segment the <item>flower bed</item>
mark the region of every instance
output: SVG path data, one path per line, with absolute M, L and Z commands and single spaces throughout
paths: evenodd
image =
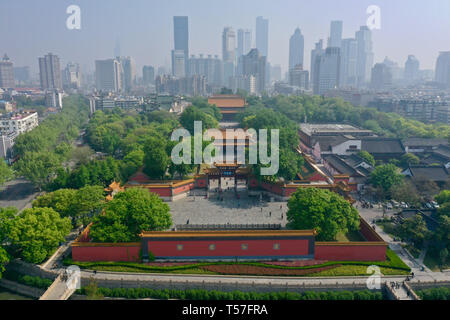
M 308 274 L 315 273 L 335 268 L 341 265 L 326 266 L 310 269 L 279 269 L 267 267 L 263 267 L 251 265 L 234 264 L 230 265 L 211 265 L 199 267 L 202 269 L 208 271 L 214 272 L 219 274 L 238 275 L 247 275 L 282 276 L 299 276 Z
M 262 263 L 270 265 L 278 266 L 295 267 L 311 266 L 316 265 L 322 264 L 328 261 L 324 260 L 299 260 L 297 261 L 263 261 Z

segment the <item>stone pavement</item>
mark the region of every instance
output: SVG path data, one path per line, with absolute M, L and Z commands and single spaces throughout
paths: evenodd
M 238 200 L 232 191 L 223 194 L 224 201 L 217 200 L 217 194 L 211 192 L 209 200 L 204 198 L 205 191 L 200 195 L 192 196 L 172 202 L 168 203 L 170 207 L 174 225 L 186 224 L 189 219 L 189 224 L 280 224 L 284 228 L 287 222 L 286 216 L 287 208 L 287 202 L 274 202 L 260 201 L 258 197 L 248 197 L 245 192 L 241 193 Z

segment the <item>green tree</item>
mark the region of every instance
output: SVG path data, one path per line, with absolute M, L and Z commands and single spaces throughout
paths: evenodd
M 166 145 L 165 141 L 159 138 L 153 137 L 149 139 L 144 147 L 145 156 L 144 159 L 144 171 L 149 177 L 154 178 L 162 179 L 165 177 L 166 171 L 170 163 L 170 158 L 166 150 Z
M 421 198 L 414 184 L 410 181 L 403 181 L 402 183 L 395 185 L 391 188 L 391 197 L 395 200 L 402 202 L 404 202 L 415 205 L 415 206 L 419 206 L 421 201 Z
M 351 204 L 342 197 L 333 192 L 316 188 L 299 188 L 291 196 L 288 202 L 288 208 L 287 216 L 289 228 L 300 230 L 305 229 L 315 229 L 318 234 L 317 239 L 327 241 L 335 240 L 337 233 L 346 233 L 353 230 L 358 230 L 359 226 L 359 216 L 357 210 L 351 206 Z
M 87 186 L 78 190 L 72 189 L 62 189 L 52 192 L 46 194 L 37 198 L 33 203 L 33 208 L 43 208 L 47 207 L 53 209 L 60 214 L 61 217 L 70 217 L 74 226 L 87 225 L 93 216 L 102 208 L 104 197 L 104 188 L 101 186 Z
M 9 261 L 9 257 L 6 251 L 0 246 L 0 279 L 2 278 L 2 274 L 5 270 L 5 266 Z
M 392 164 L 387 164 L 385 165 L 381 165 L 376 167 L 371 173 L 369 178 L 369 182 L 375 187 L 381 187 L 385 192 L 389 192 L 393 186 L 399 185 L 403 180 L 403 175 L 399 172 L 399 168 Z
M 411 153 L 406 153 L 401 157 L 400 162 L 403 167 L 408 167 L 412 165 L 417 165 L 420 163 L 420 159 L 415 155 Z
M 104 205 L 104 201 L 105 197 L 104 192 L 104 188 L 101 186 L 86 186 L 76 191 L 74 200 L 73 213 L 72 217 L 74 218 L 75 226 L 83 225 L 87 225 L 92 221 L 93 217 L 97 216 L 100 212 Z
M 50 208 L 32 208 L 30 209 L 25 209 L 22 214 L 14 218 L 8 231 L 8 238 L 11 242 L 11 246 L 18 255 L 26 261 L 32 263 L 40 263 L 53 252 L 54 249 L 57 248 L 59 243 L 64 241 L 71 229 L 70 218 L 61 218 L 57 212 Z
M 363 150 L 359 152 L 358 151 L 357 155 L 369 164 L 373 166 L 375 166 L 375 161 L 374 157 L 368 152 Z
M 184 110 L 180 117 L 180 122 L 182 126 L 186 129 L 193 135 L 194 133 L 194 121 L 202 121 L 202 129 L 205 130 L 211 128 L 218 128 L 218 122 L 214 116 L 203 111 L 195 106 L 191 106 Z
M 89 281 L 89 284 L 84 288 L 87 300 L 103 300 L 104 297 L 100 290 L 99 290 L 97 281 L 94 279 L 92 277 Z
M 437 201 L 439 205 L 441 205 L 445 203 L 450 202 L 450 190 L 442 190 L 439 194 L 435 196 L 435 200 Z
M 13 171 L 6 162 L 3 158 L 0 158 L 0 186 L 2 185 L 9 180 L 13 178 L 14 174 Z
M 46 152 L 32 152 L 30 153 L 26 153 L 23 157 L 19 159 L 15 165 L 15 169 L 19 175 L 24 177 L 29 180 L 34 184 L 41 190 L 43 186 L 51 181 L 55 174 L 59 166 L 60 161 L 56 155 L 52 153 Z
M 399 233 L 402 238 L 407 240 L 413 243 L 416 247 L 420 247 L 425 239 L 429 234 L 426 224 L 422 217 L 419 215 L 417 215 L 413 218 L 405 219 L 403 223 L 399 227 Z
M 143 231 L 165 230 L 172 225 L 172 220 L 169 206 L 161 200 L 159 196 L 145 189 L 139 188 L 130 188 L 121 193 L 116 194 L 113 200 L 107 203 L 104 215 L 100 215 L 95 218 L 93 226 L 91 227 L 90 236 L 94 241 L 101 242 L 127 242 L 139 240 L 139 234 Z

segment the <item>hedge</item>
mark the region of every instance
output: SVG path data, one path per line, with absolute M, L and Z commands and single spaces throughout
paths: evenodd
M 17 272 L 8 270 L 3 273 L 3 277 L 8 280 L 14 281 L 25 285 L 42 289 L 47 289 L 53 282 L 52 280 L 44 278 L 36 277 L 38 276 L 23 275 Z
M 160 272 L 164 272 L 189 269 L 212 265 L 222 265 L 239 264 L 253 266 L 281 269 L 311 269 L 320 268 L 328 266 L 341 265 L 351 265 L 366 266 L 375 265 L 383 267 L 407 271 L 412 271 L 391 249 L 387 248 L 387 261 L 372 262 L 368 261 L 329 261 L 321 264 L 306 266 L 285 266 L 268 264 L 260 262 L 236 262 L 232 261 L 226 262 L 227 261 L 215 262 L 205 262 L 188 264 L 177 266 L 166 266 L 162 267 L 154 266 L 149 266 L 144 264 L 131 262 L 76 262 L 69 258 L 65 259 L 64 262 L 67 265 L 76 265 L 83 269 L 87 269 L 98 266 L 108 267 L 109 266 L 115 266 L 133 268 L 138 271 L 140 270 Z
M 161 289 L 163 290 L 144 288 L 98 288 L 98 292 L 107 297 L 111 297 L 133 299 L 141 299 L 145 298 L 162 299 L 199 300 L 382 300 L 386 297 L 379 291 L 373 292 L 368 290 L 352 291 L 330 291 L 326 292 L 308 291 L 302 293 L 294 292 L 273 292 L 267 293 L 234 291 L 232 292 L 212 291 L 200 289 L 181 290 L 169 289 Z M 86 295 L 86 288 L 84 287 L 76 292 L 79 294 Z
M 438 287 L 440 288 L 435 288 L 419 290 L 416 290 L 416 292 L 421 299 L 424 300 L 450 300 L 450 287 Z

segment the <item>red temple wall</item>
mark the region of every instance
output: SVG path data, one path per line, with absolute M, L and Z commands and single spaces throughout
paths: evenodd
M 315 250 L 315 260 L 356 261 L 384 261 L 386 258 L 386 244 L 380 243 L 380 245 L 359 245 L 355 244 L 341 245 L 337 245 L 322 243 L 316 243 Z
M 141 247 L 139 242 L 135 244 L 131 244 L 126 246 L 120 245 L 111 244 L 111 246 L 103 246 L 105 245 L 97 246 L 72 246 L 72 259 L 75 261 L 139 261 L 139 255 L 140 249 Z
M 153 253 L 155 257 L 191 257 L 216 256 L 220 257 L 267 256 L 299 256 L 308 255 L 309 240 L 304 239 L 274 240 L 241 240 L 195 240 L 187 241 L 183 240 L 175 241 L 155 241 L 149 240 L 148 243 L 149 252 Z M 210 250 L 208 246 L 212 244 L 215 244 L 215 250 Z M 240 245 L 247 244 L 248 248 L 244 251 Z M 274 244 L 279 244 L 279 250 L 274 249 Z M 183 250 L 178 250 L 177 245 L 183 245 Z

